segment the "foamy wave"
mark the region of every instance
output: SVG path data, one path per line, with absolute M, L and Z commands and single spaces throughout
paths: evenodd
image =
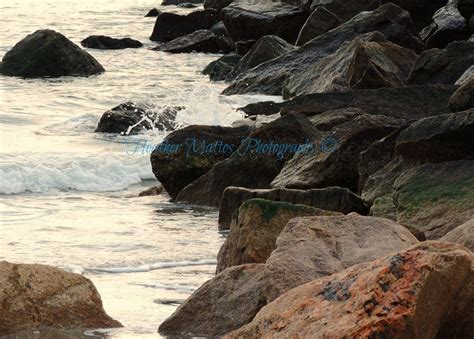
M 101 192 L 122 190 L 143 180 L 154 179 L 148 157 L 135 157 L 118 154 L 106 154 L 102 155 L 69 153 L 63 154 L 34 154 L 10 155 L 0 156 L 0 194 L 39 193 L 55 190 L 66 191 L 70 190 L 81 191 L 92 191 Z
M 114 267 L 112 268 L 108 267 L 102 268 L 98 267 L 94 267 L 86 268 L 86 271 L 94 272 L 107 273 L 128 273 L 145 272 L 162 269 L 168 268 L 183 267 L 195 266 L 216 265 L 217 261 L 214 259 L 202 259 L 204 260 L 189 261 L 167 262 L 161 262 L 152 264 L 148 264 L 132 267 L 134 266 L 126 267 Z

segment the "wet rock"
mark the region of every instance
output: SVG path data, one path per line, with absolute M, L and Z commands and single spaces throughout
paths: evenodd
M 374 261 L 357 265 L 331 276 L 318 279 L 291 290 L 273 302 L 264 307 L 249 324 L 227 335 L 226 338 L 253 338 L 263 336 L 275 338 L 304 337 L 374 337 L 381 336 L 393 338 L 418 337 L 435 338 L 442 325 L 444 319 L 462 300 L 457 298 L 460 293 L 467 290 L 473 260 L 472 254 L 460 245 L 432 242 L 417 244 L 407 250 L 399 252 Z M 461 322 L 449 324 L 455 329 Z
M 146 17 L 156 17 L 161 14 L 161 10 L 160 12 L 157 8 L 154 8 L 150 10 L 145 16 Z
M 289 220 L 297 217 L 315 215 L 337 215 L 338 213 L 326 211 L 305 205 L 297 205 L 286 202 L 279 202 L 260 199 L 252 199 L 244 202 L 237 211 L 230 226 L 230 233 L 220 250 L 218 254 L 218 258 L 217 271 L 218 273 L 229 267 L 250 263 L 265 263 L 274 249 L 276 240 Z
M 136 40 L 129 38 L 125 38 L 117 39 L 106 36 L 100 35 L 101 36 L 95 35 L 96 36 L 91 36 L 81 41 L 81 46 L 94 49 L 117 49 L 138 48 L 143 47 L 142 43 Z
M 304 116 L 296 114 L 289 114 L 269 123 L 251 133 L 242 143 L 235 153 L 227 159 L 218 163 L 207 173 L 183 189 L 177 197 L 177 201 L 213 206 L 219 206 L 223 191 L 230 186 L 237 186 L 249 188 L 269 188 L 271 182 L 277 175 L 287 160 L 294 156 L 299 148 L 301 153 L 309 148 L 303 145 L 320 138 L 320 133 Z M 290 148 L 280 145 L 290 145 Z
M 159 333 L 166 336 L 186 336 L 209 337 L 222 335 L 249 323 L 264 304 L 265 300 L 262 294 L 262 278 L 263 264 L 248 264 L 230 268 L 217 275 L 199 288 L 167 319 L 159 326 Z
M 345 42 L 336 52 L 313 64 L 303 71 L 288 78 L 283 89 L 283 98 L 289 98 L 298 95 L 313 93 L 332 92 L 341 92 L 356 88 L 364 89 L 386 87 L 395 87 L 404 85 L 409 74 L 417 58 L 416 53 L 412 50 L 401 47 L 386 40 L 383 34 L 376 32 L 360 35 L 350 42 Z
M 171 197 L 175 198 L 180 191 L 186 186 L 199 178 L 210 170 L 217 163 L 229 157 L 239 146 L 242 140 L 250 134 L 251 129 L 247 127 L 234 128 L 214 126 L 202 126 L 197 125 L 186 127 L 169 134 L 163 142 L 161 147 L 156 149 L 151 155 L 151 162 L 153 171 L 156 177 L 162 184 Z
M 465 80 L 459 89 L 452 96 L 449 101 L 449 108 L 454 112 L 462 111 L 474 108 L 474 72 L 472 72 L 469 79 Z
M 272 101 L 265 101 L 267 102 L 262 102 L 252 103 L 247 105 L 243 107 L 238 108 L 239 111 L 243 111 L 247 116 L 264 115 L 273 115 L 279 113 L 281 109 L 284 106 L 280 103 L 276 103 Z
M 172 5 L 176 5 L 178 6 L 184 4 L 203 4 L 204 0 L 163 0 L 161 5 L 163 6 Z
M 359 116 L 366 114 L 364 111 L 358 108 L 349 107 L 347 108 L 338 109 L 334 110 L 330 110 L 320 114 L 315 115 L 309 118 L 312 123 L 318 130 L 325 131 L 329 131 L 335 127 L 342 124 L 353 120 Z
M 234 52 L 236 48 L 235 43 L 229 35 L 227 30 L 223 22 L 219 20 L 219 22 L 212 26 L 210 29 L 218 38 L 219 44 L 222 52 L 225 53 L 229 53 Z
M 187 15 L 180 15 L 172 13 L 161 13 L 157 18 L 150 40 L 160 42 L 166 42 L 171 41 L 177 38 L 185 36 L 199 30 L 205 30 L 209 29 L 218 22 L 217 13 L 215 10 L 209 9 L 211 10 L 204 10 L 192 12 Z
M 317 37 L 296 50 L 281 56 L 273 60 L 260 65 L 241 75 L 238 80 L 225 90 L 223 94 L 262 93 L 272 95 L 281 95 L 284 82 L 289 75 L 295 75 L 304 71 L 314 64 L 336 51 L 346 41 L 352 40 L 360 34 L 377 31 L 385 35 L 387 40 L 408 48 L 417 49 L 419 44 L 409 13 L 392 4 L 387 4 L 373 11 L 361 13 L 349 21 L 330 31 Z
M 11 76 L 18 76 L 28 78 L 72 76 L 88 76 L 98 74 L 105 71 L 96 59 L 64 36 L 60 33 L 50 30 L 40 30 L 28 35 L 5 54 L 0 65 L 0 74 Z
M 297 39 L 296 46 L 301 46 L 312 39 L 333 29 L 339 26 L 343 21 L 333 13 L 328 10 L 324 7 L 317 7 L 311 14 L 306 21 L 301 30 L 299 34 Z
M 188 35 L 180 37 L 168 42 L 164 43 L 153 49 L 153 50 L 171 53 L 189 53 L 194 52 L 213 53 L 217 53 L 221 51 L 221 49 L 218 38 L 215 34 L 208 30 L 199 30 Z
M 196 8 L 197 6 L 197 5 L 187 2 L 183 3 L 181 3 L 177 5 L 177 7 L 182 8 Z
M 0 302 L 2 306 L 0 314 L 0 335 L 19 332 L 24 330 L 54 328 L 71 330 L 78 329 L 83 329 L 121 327 L 120 323 L 107 315 L 104 310 L 100 296 L 96 289 L 90 280 L 78 274 L 69 273 L 60 269 L 49 266 L 38 265 L 15 264 L 0 260 Z
M 294 49 L 294 46 L 291 45 L 284 40 L 273 35 L 263 37 L 258 40 L 244 57 L 242 57 L 233 70 L 228 74 L 226 81 L 232 81 L 236 79 L 239 74 L 243 73 L 256 66 L 285 54 Z
M 204 8 L 207 9 L 213 9 L 219 12 L 219 14 L 221 10 L 231 4 L 235 0 L 205 0 L 204 3 Z
M 226 7 L 221 11 L 221 15 L 230 35 L 234 41 L 251 40 L 257 40 L 262 37 L 268 35 L 276 35 L 291 43 L 295 42 L 299 32 L 307 17 L 306 13 L 297 7 L 278 2 L 248 3 L 240 2 Z
M 474 42 L 459 41 L 449 44 L 444 50 L 436 49 L 428 50 L 422 53 L 416 62 L 407 82 L 412 85 L 433 84 L 454 84 L 474 63 Z
M 224 81 L 229 73 L 232 71 L 241 58 L 241 56 L 232 52 L 231 54 L 225 55 L 216 60 L 212 62 L 204 69 L 202 73 L 209 76 L 211 81 Z
M 373 260 L 397 251 L 405 249 L 418 243 L 417 239 L 404 227 L 388 219 L 360 216 L 354 213 L 346 216 L 319 216 L 299 217 L 288 222 L 276 241 L 276 249 L 267 260 L 264 271 L 264 293 L 269 303 L 287 291 L 291 289 L 316 279 L 339 272 L 354 265 Z
M 369 210 L 369 206 L 358 196 L 347 189 L 338 187 L 329 187 L 321 189 L 303 190 L 279 189 L 248 189 L 240 187 L 229 187 L 225 189 L 219 208 L 219 229 L 224 230 L 229 229 L 232 217 L 243 203 L 248 200 L 255 198 L 300 205 L 310 206 L 318 209 L 343 213 L 346 214 L 352 212 L 356 212 L 362 214 L 367 214 Z
M 470 220 L 463 224 L 455 228 L 440 239 L 440 241 L 445 242 L 451 242 L 460 244 L 464 246 L 470 250 L 474 253 L 474 219 L 470 219 Z
M 359 159 L 359 154 L 373 143 L 399 128 L 405 122 L 384 116 L 362 115 L 347 123 L 338 126 L 327 136 L 319 142 L 318 150 L 310 155 L 298 154 L 287 162 L 276 178 L 272 181 L 271 186 L 277 188 L 303 189 L 322 188 L 330 186 L 338 186 L 348 188 L 354 192 L 358 192 L 359 176 L 357 166 Z
M 240 41 L 236 42 L 236 53 L 242 56 L 243 56 L 248 53 L 253 46 L 256 42 L 258 40 L 250 39 L 252 40 Z
M 138 196 L 139 197 L 154 196 L 159 195 L 164 192 L 163 186 L 159 185 L 155 186 L 154 186 L 146 190 L 139 193 Z

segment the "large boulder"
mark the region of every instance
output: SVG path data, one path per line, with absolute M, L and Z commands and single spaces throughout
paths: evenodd
M 270 183 L 278 174 L 287 160 L 294 156 L 296 152 L 306 153 L 310 148 L 312 142 L 319 139 L 321 134 L 304 116 L 297 114 L 289 114 L 259 128 L 253 132 L 245 139 L 237 150 L 229 158 L 214 165 L 211 170 L 181 191 L 177 198 L 178 201 L 213 206 L 219 206 L 223 191 L 230 186 L 237 186 L 249 188 L 270 188 Z
M 455 84 L 458 80 L 474 63 L 474 42 L 460 41 L 449 44 L 444 50 L 436 49 L 431 49 L 422 53 L 415 64 L 407 82 L 412 85 L 435 84 Z
M 232 4 L 221 11 L 222 18 L 231 37 L 235 41 L 258 39 L 267 35 L 276 35 L 291 43 L 295 42 L 299 32 L 307 17 L 307 13 L 297 7 L 279 2 L 268 2 L 252 3 L 240 2 L 236 4 Z
M 103 308 L 101 299 L 99 294 L 91 281 L 81 275 L 67 272 L 50 266 L 40 265 L 15 264 L 0 260 L 0 303 L 1 307 L 0 318 L 0 335 L 12 334 L 20 331 L 49 328 L 68 329 L 68 330 L 121 327 L 120 323 L 107 315 Z
M 321 141 L 321 150 L 310 155 L 311 156 L 297 154 L 294 158 L 287 162 L 282 170 L 272 182 L 271 187 L 300 189 L 323 188 L 329 186 L 337 186 L 349 188 L 354 192 L 358 192 L 359 175 L 357 167 L 360 152 L 364 150 L 374 142 L 391 133 L 402 125 L 404 121 L 383 116 L 362 115 L 347 123 L 337 126 L 328 137 Z
M 157 17 L 150 40 L 161 42 L 167 42 L 183 36 L 185 36 L 199 30 L 209 29 L 218 22 L 217 11 L 210 9 L 208 10 L 204 10 L 192 12 L 187 15 L 182 15 L 171 13 L 162 13 Z
M 229 157 L 240 146 L 241 140 L 247 137 L 250 133 L 251 129 L 245 126 L 236 128 L 213 126 L 202 126 L 197 125 L 186 127 L 169 134 L 163 142 L 155 150 L 151 155 L 151 161 L 152 169 L 156 177 L 162 184 L 171 197 L 175 198 L 182 189 L 209 171 L 217 163 Z M 167 150 L 172 148 L 176 150 L 173 152 Z
M 299 34 L 296 42 L 296 46 L 301 46 L 312 39 L 333 29 L 340 25 L 343 21 L 333 13 L 324 7 L 317 7 L 310 15 L 303 26 Z
M 357 264 L 377 259 L 390 253 L 405 249 L 418 243 L 417 239 L 404 227 L 388 219 L 361 216 L 354 213 L 345 216 L 321 216 L 299 217 L 288 222 L 276 241 L 276 248 L 266 262 L 264 273 L 264 293 L 269 303 L 290 289 L 306 283 L 318 278 L 336 273 Z
M 250 322 L 257 313 L 266 302 L 262 292 L 263 264 L 248 264 L 229 268 L 208 281 L 197 290 L 167 319 L 160 325 L 159 330 L 160 334 L 167 336 L 190 337 L 212 337 L 219 336 L 236 329 Z
M 254 338 L 264 336 L 274 338 L 307 337 L 318 338 L 365 337 L 412 338 L 435 338 L 438 332 L 451 328 L 451 333 L 462 333 L 466 326 L 472 326 L 473 315 L 468 308 L 473 306 L 471 297 L 467 305 L 462 297 L 473 293 L 469 289 L 471 281 L 473 261 L 472 253 L 460 245 L 434 242 L 427 242 L 371 262 L 360 264 L 333 275 L 315 280 L 291 290 L 263 308 L 249 324 L 227 335 L 226 338 Z M 450 317 L 451 322 L 446 323 L 446 317 L 462 305 L 463 314 L 458 314 L 461 318 Z M 465 331 L 466 338 L 473 335 Z M 471 324 L 462 321 L 470 318 Z
M 213 53 L 217 53 L 221 51 L 221 46 L 220 46 L 218 37 L 212 32 L 208 30 L 198 30 L 188 35 L 180 37 L 168 42 L 160 44 L 159 46 L 154 48 L 153 50 L 171 53 L 189 53 L 194 52 Z
M 99 35 L 94 35 L 87 38 L 81 41 L 81 46 L 94 49 L 117 49 L 138 48 L 143 47 L 143 44 L 139 41 L 129 38 L 123 38 L 119 39 L 113 38 L 107 36 Z
M 305 205 L 297 205 L 284 202 L 279 202 L 260 199 L 252 199 L 244 202 L 236 213 L 230 226 L 230 233 L 220 250 L 218 254 L 217 272 L 220 272 L 229 267 L 249 263 L 265 263 L 276 246 L 275 243 L 277 238 L 290 219 L 303 216 L 320 215 L 335 215 L 339 213 L 326 211 Z
M 11 76 L 18 76 L 28 78 L 69 76 L 88 76 L 98 74 L 105 71 L 96 59 L 64 36 L 60 33 L 50 30 L 39 30 L 27 36 L 19 42 L 9 51 L 4 56 L 0 65 L 0 74 Z
M 439 241 L 457 243 L 463 245 L 474 253 L 474 217 L 465 223 L 455 228 L 442 237 Z
M 256 198 L 274 201 L 286 202 L 286 203 L 310 206 L 323 210 L 339 212 L 346 214 L 352 212 L 356 212 L 360 214 L 367 214 L 369 210 L 369 206 L 358 196 L 349 190 L 344 188 L 336 187 L 329 187 L 321 189 L 302 190 L 282 189 L 250 189 L 239 187 L 227 187 L 224 192 L 219 207 L 219 229 L 224 230 L 228 229 L 231 223 L 232 217 L 237 212 L 239 208 L 245 201 Z
M 273 95 L 281 95 L 284 82 L 288 76 L 297 74 L 305 70 L 313 64 L 323 59 L 334 52 L 346 41 L 352 40 L 360 34 L 377 31 L 385 35 L 388 40 L 408 48 L 418 48 L 420 42 L 414 37 L 416 34 L 409 13 L 392 4 L 387 4 L 371 12 L 363 12 L 353 18 L 349 21 L 330 31 L 317 37 L 296 50 L 258 66 L 241 75 L 238 80 L 225 90 L 223 94 L 241 94 L 254 92 Z
M 311 65 L 305 70 L 288 78 L 283 89 L 283 98 L 289 98 L 298 95 L 313 93 L 334 92 L 341 92 L 356 88 L 364 89 L 369 88 L 394 87 L 404 85 L 409 74 L 417 58 L 416 53 L 412 50 L 401 47 L 386 40 L 383 34 L 375 32 L 360 35 L 353 40 L 344 43 L 337 51 L 323 59 Z
M 466 110 L 474 108 L 474 70 L 469 77 L 453 95 L 449 101 L 449 108 L 454 112 Z
M 233 81 L 239 74 L 243 73 L 256 66 L 270 60 L 274 59 L 293 50 L 294 46 L 291 45 L 277 36 L 271 35 L 269 36 L 265 36 L 259 39 L 248 52 L 237 64 L 227 77 L 225 81 Z

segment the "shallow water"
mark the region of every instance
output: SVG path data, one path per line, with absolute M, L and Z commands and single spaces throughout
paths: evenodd
M 107 70 L 103 75 L 86 78 L 37 79 L 31 80 L 0 76 L 1 113 L 0 118 L 0 260 L 22 263 L 40 263 L 58 266 L 70 271 L 83 274 L 94 282 L 102 297 L 106 311 L 126 326 L 122 329 L 107 331 L 107 335 L 115 338 L 158 337 L 157 327 L 194 290 L 214 274 L 216 254 L 224 238 L 217 231 L 217 213 L 214 209 L 172 204 L 165 196 L 137 198 L 137 193 L 156 184 L 146 152 L 134 152 L 133 143 L 145 140 L 157 144 L 167 133 L 150 132 L 130 138 L 113 135 L 98 135 L 93 132 L 103 112 L 125 101 L 146 103 L 158 110 L 170 105 L 186 106 L 177 119 L 181 126 L 194 123 L 228 125 L 242 116 L 234 108 L 267 98 L 260 96 L 220 97 L 224 84 L 212 84 L 199 72 L 219 55 L 193 54 L 172 55 L 148 50 L 155 44 L 148 40 L 155 19 L 142 16 L 161 1 L 137 0 L 108 1 L 62 0 L 55 1 L 7 0 L 0 3 L 0 11 L 3 27 L 0 37 L 0 56 L 29 33 L 41 28 L 58 30 L 77 43 L 89 35 L 103 34 L 115 37 L 131 37 L 144 42 L 145 48 L 133 50 L 106 51 L 88 50 Z M 184 13 L 190 11 L 173 7 L 161 9 Z

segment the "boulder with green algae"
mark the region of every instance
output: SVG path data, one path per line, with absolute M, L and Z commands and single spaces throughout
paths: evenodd
M 272 252 L 275 248 L 275 243 L 278 236 L 289 220 L 300 216 L 323 215 L 338 215 L 339 213 L 327 211 L 305 205 L 293 204 L 286 202 L 280 202 L 261 199 L 250 199 L 243 203 L 235 214 L 230 226 L 230 234 L 220 250 L 218 256 L 217 272 L 220 272 L 229 267 L 249 263 L 265 263 Z

